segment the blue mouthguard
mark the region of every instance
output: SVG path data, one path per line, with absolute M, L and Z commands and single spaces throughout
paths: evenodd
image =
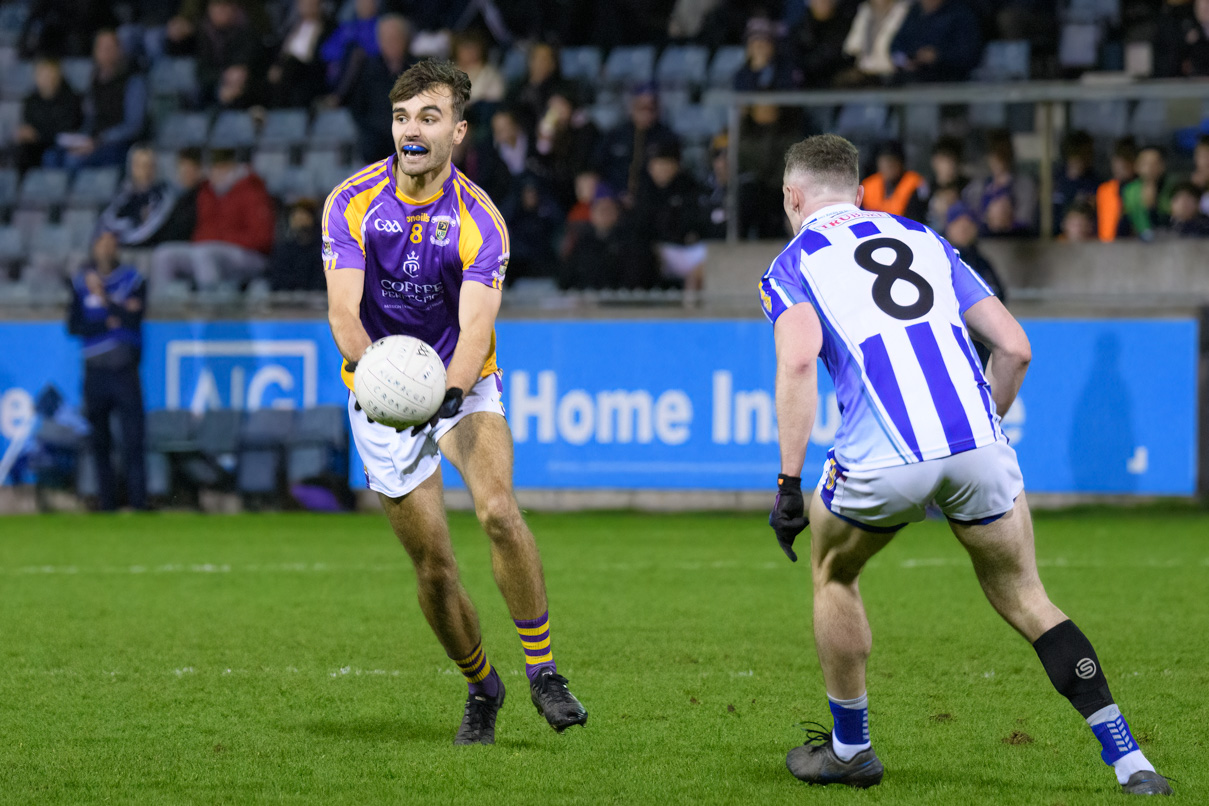
M 415 144 L 403 145 L 401 150 L 406 153 L 419 154 L 427 153 L 427 149 L 422 146 Z

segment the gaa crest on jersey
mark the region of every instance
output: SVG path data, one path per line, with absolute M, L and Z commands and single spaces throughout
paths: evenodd
M 762 282 L 759 286 L 759 290 L 762 306 L 767 313 L 771 314 L 772 310 L 772 298 L 765 289 Z
M 406 258 L 402 265 L 403 270 L 410 276 L 414 277 L 418 275 L 420 268 L 418 253 L 412 251 L 406 255 Z
M 321 255 L 323 260 L 328 261 L 334 260 L 337 256 L 334 250 L 331 238 L 325 235 L 322 239 L 322 246 Z
M 452 216 L 441 215 L 432 217 L 431 221 L 434 226 L 432 234 L 428 237 L 431 243 L 438 246 L 445 246 L 450 242 L 449 233 L 455 222 Z

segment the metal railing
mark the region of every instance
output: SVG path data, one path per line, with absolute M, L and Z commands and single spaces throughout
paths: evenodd
M 1094 81 L 1072 82 L 1050 81 L 1043 82 L 932 84 L 862 90 L 829 90 L 802 92 L 737 92 L 720 95 L 717 100 L 728 105 L 728 160 L 729 164 L 727 240 L 733 243 L 739 239 L 738 198 L 738 168 L 742 113 L 745 107 L 755 104 L 804 108 L 837 107 L 855 103 L 905 107 L 918 104 L 939 105 L 965 105 L 991 102 L 1009 104 L 1032 103 L 1040 108 L 1038 135 L 1041 143 L 1039 166 L 1040 229 L 1042 239 L 1048 239 L 1053 231 L 1052 195 L 1055 158 L 1055 107 L 1079 101 L 1140 100 L 1209 100 L 1209 80 L 1186 79 L 1137 81 L 1112 77 Z

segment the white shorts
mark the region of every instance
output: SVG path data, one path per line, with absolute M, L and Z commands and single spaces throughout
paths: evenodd
M 355 410 L 355 398 L 351 391 L 348 396 L 348 409 L 354 443 L 362 459 L 368 488 L 393 498 L 406 496 L 439 469 L 441 457 L 438 447 L 439 439 L 470 413 L 491 412 L 504 416 L 502 400 L 502 375 L 497 372 L 478 381 L 466 396 L 458 414 L 451 418 L 440 420 L 436 427 L 413 437 L 409 428 L 397 433 L 394 428 L 368 421 L 364 412 Z
M 872 532 L 893 532 L 909 523 L 924 520 L 926 506 L 934 502 L 950 521 L 971 524 L 988 524 L 1011 511 L 1016 497 L 1023 491 L 1023 480 L 1015 452 L 1005 440 L 939 459 L 867 471 L 849 471 L 836 461 L 831 451 L 816 491 L 827 508 L 838 517 Z

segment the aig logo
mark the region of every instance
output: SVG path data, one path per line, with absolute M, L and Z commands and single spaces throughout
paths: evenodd
M 403 227 L 398 221 L 377 219 L 374 222 L 374 227 L 377 231 L 384 232 L 388 232 L 402 234 L 404 231 Z

